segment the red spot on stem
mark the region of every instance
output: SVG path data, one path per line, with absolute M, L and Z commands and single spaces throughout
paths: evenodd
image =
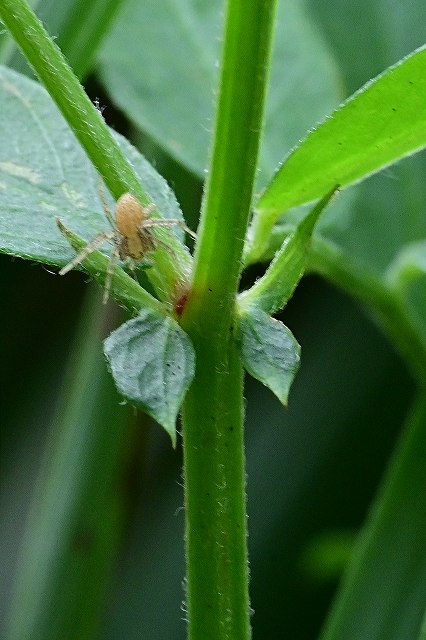
M 189 290 L 185 290 L 181 295 L 176 302 L 175 307 L 175 311 L 178 317 L 181 317 L 189 298 L 190 292 Z

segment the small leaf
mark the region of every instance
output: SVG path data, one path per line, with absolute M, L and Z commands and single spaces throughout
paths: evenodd
M 257 307 L 252 306 L 239 316 L 239 338 L 241 355 L 243 364 L 248 373 L 268 387 L 284 405 L 287 405 L 289 390 L 300 364 L 300 347 L 290 330 L 281 322 L 273 318 Z
M 254 305 L 259 307 L 269 314 L 274 313 L 285 306 L 292 295 L 305 270 L 307 262 L 312 233 L 320 215 L 338 188 L 336 185 L 326 196 L 320 200 L 298 225 L 291 235 L 286 238 L 264 275 L 248 290 L 239 295 L 239 305 L 246 306 Z M 259 248 L 256 244 L 257 239 L 255 235 L 247 255 L 247 261 L 259 259 L 260 255 L 255 252 Z
M 192 345 L 188 337 L 173 318 L 145 308 L 139 316 L 123 324 L 105 340 L 104 348 L 115 382 L 120 393 L 132 403 L 139 407 L 158 422 L 169 434 L 175 447 L 176 441 L 176 419 L 185 394 L 193 378 L 195 365 L 195 357 Z

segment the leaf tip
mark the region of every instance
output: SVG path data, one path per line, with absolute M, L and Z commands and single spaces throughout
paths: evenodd
M 67 229 L 60 218 L 56 216 L 55 220 L 57 225 L 59 229 L 62 234 L 67 235 L 68 230 Z

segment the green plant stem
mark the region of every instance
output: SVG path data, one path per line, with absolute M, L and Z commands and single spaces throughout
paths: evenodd
M 28 60 L 56 103 L 89 157 L 103 178 L 112 195 L 117 199 L 124 193 L 128 191 L 132 193 L 144 204 L 149 204 L 150 198 L 141 187 L 139 179 L 122 152 L 105 123 L 101 114 L 92 103 L 57 46 L 51 39 L 33 11 L 25 0 L 2 0 L 0 7 L 0 17 L 13 36 Z
M 0 0 L 0 18 L 9 30 L 55 102 L 116 201 L 124 193 L 129 192 L 136 196 L 142 204 L 149 204 L 152 200 L 143 188 L 137 175 L 127 160 L 99 111 L 92 103 L 59 49 L 49 36 L 35 14 L 25 0 Z M 180 284 L 186 280 L 191 267 L 191 258 L 172 233 L 162 230 L 173 250 L 170 255 L 161 250 L 153 255 L 154 267 L 148 276 L 162 298 L 173 298 Z M 155 262 L 157 259 L 161 268 L 157 270 Z
M 268 0 L 228 0 L 218 106 L 211 164 L 203 205 L 198 242 L 196 246 L 193 286 L 182 320 L 182 325 L 192 339 L 196 353 L 196 374 L 184 406 L 183 418 L 186 531 L 188 633 L 189 640 L 245 640 L 250 637 L 245 499 L 245 483 L 243 437 L 243 374 L 234 339 L 235 299 L 241 271 L 243 245 L 249 217 L 271 47 L 275 2 Z
M 400 352 L 412 374 L 422 387 L 426 376 L 426 346 L 420 334 L 412 324 L 403 302 L 398 299 L 393 290 L 387 288 L 384 281 L 376 278 L 369 272 L 354 265 L 348 266 L 347 261 L 342 259 L 339 250 L 328 243 L 316 237 L 312 244 L 310 255 L 310 270 L 319 274 L 360 301 L 371 311 L 392 342 Z

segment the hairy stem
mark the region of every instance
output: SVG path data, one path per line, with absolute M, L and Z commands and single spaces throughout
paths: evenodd
M 249 217 L 269 63 L 275 0 L 228 0 L 217 116 L 211 165 L 204 198 L 198 242 L 196 246 L 193 286 L 182 320 L 182 325 L 192 339 L 196 353 L 196 374 L 185 403 L 183 417 L 186 518 L 187 597 L 190 640 L 248 639 L 250 634 L 246 535 L 244 450 L 243 445 L 243 373 L 234 338 L 235 299 L 241 271 L 243 245 Z

